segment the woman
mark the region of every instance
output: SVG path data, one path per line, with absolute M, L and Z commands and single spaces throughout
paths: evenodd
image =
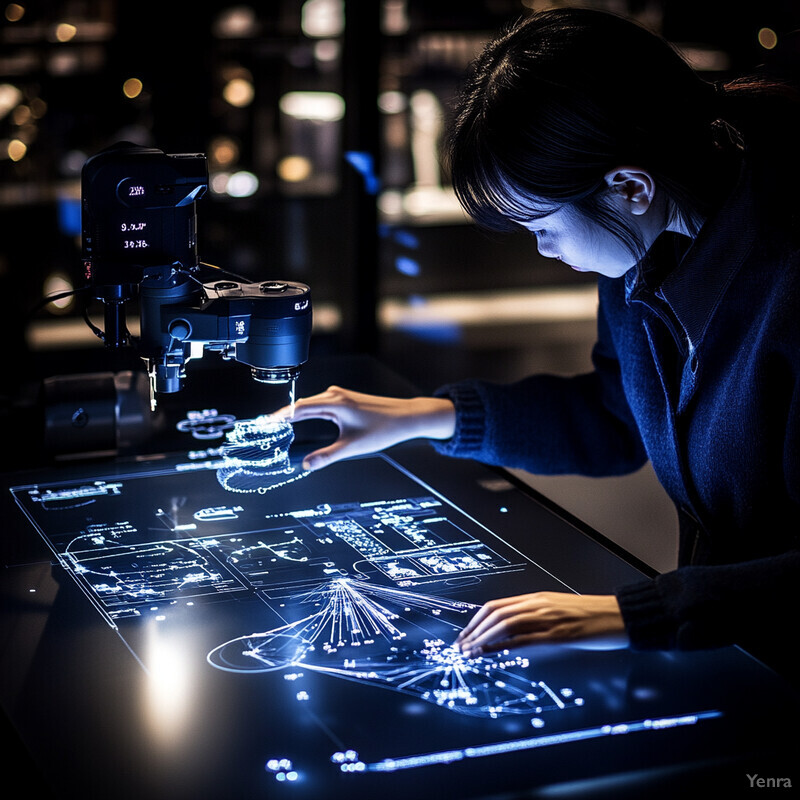
M 477 59 L 461 99 L 448 150 L 454 188 L 465 209 L 481 225 L 497 230 L 528 229 L 542 254 L 599 276 L 599 319 L 592 373 L 568 378 L 538 374 L 506 386 L 472 380 L 441 388 L 433 397 L 398 399 L 364 395 L 337 388 L 296 402 L 295 419 L 328 418 L 340 426 L 338 441 L 307 456 L 306 467 L 315 469 L 342 458 L 387 447 L 408 438 L 428 437 L 440 452 L 543 474 L 614 475 L 636 470 L 649 460 L 678 511 L 680 526 L 679 568 L 656 578 L 617 588 L 614 595 L 581 596 L 548 592 L 493 600 L 480 609 L 456 642 L 470 656 L 530 643 L 618 635 L 638 649 L 692 649 L 738 643 L 780 669 L 789 670 L 787 643 L 797 607 L 794 586 L 800 577 L 800 312 L 800 230 L 795 189 L 798 100 L 788 85 L 761 77 L 715 87 L 701 80 L 666 42 L 627 19 L 574 7 L 530 15 L 502 34 Z

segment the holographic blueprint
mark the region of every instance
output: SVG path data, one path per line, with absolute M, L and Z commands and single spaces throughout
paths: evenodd
M 295 705 L 268 734 L 275 752 L 264 753 L 264 769 L 281 782 L 295 782 L 310 766 L 296 764 L 297 753 L 280 752 L 281 734 L 293 740 L 293 723 L 309 719 L 325 740 L 327 765 L 343 772 L 383 772 L 530 747 L 561 740 L 564 731 L 605 716 L 607 707 L 584 716 L 598 697 L 608 698 L 608 688 L 586 683 L 586 672 L 547 669 L 546 661 L 513 652 L 468 659 L 451 645 L 482 601 L 505 594 L 542 590 L 575 591 L 393 458 L 382 454 L 344 461 L 310 474 L 288 457 L 286 432 L 257 420 L 229 432 L 225 445 L 111 469 L 89 477 L 12 487 L 13 497 L 67 574 L 149 675 L 160 669 L 153 641 L 175 648 L 220 691 L 249 675 L 248 690 L 271 711 L 277 696 Z M 427 725 L 403 729 L 404 741 L 387 731 L 385 739 L 364 728 L 362 717 L 417 714 Z M 436 744 L 427 755 L 414 754 L 423 730 Z M 597 737 L 623 732 L 599 724 L 585 729 Z M 253 688 L 253 680 L 263 681 L 263 695 Z M 670 724 L 696 724 L 688 717 Z

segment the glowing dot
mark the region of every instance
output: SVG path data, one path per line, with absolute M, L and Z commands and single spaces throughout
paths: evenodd
M 27 147 L 25 143 L 18 139 L 13 139 L 7 143 L 7 152 L 8 158 L 15 162 L 17 162 L 24 158 L 27 152 Z
M 226 137 L 221 137 L 212 141 L 211 150 L 211 156 L 221 166 L 229 166 L 235 162 L 239 156 L 239 149 L 235 142 L 231 139 Z
M 773 29 L 766 27 L 759 29 L 758 36 L 758 43 L 764 48 L 769 50 L 774 49 L 777 45 L 777 41 L 778 41 L 776 32 Z
M 325 39 L 315 43 L 314 48 L 314 55 L 316 60 L 323 63 L 335 61 L 338 57 L 340 52 L 340 46 L 339 42 L 333 39 Z
M 226 38 L 234 38 L 254 35 L 257 31 L 257 19 L 252 9 L 243 6 L 239 6 L 227 10 L 221 13 L 216 25 L 216 30 L 218 34 Z
M 60 42 L 67 42 L 73 39 L 77 33 L 77 29 L 74 25 L 67 23 L 61 23 L 56 27 L 55 34 L 55 38 Z
M 384 91 L 379 95 L 378 102 L 379 107 L 382 112 L 388 114 L 400 113 L 406 109 L 408 104 L 407 96 L 403 93 L 399 91 Z
M 420 273 L 420 266 L 418 261 L 400 255 L 395 262 L 395 267 L 398 272 L 407 276 L 412 277 L 418 276 Z
M 33 117 L 37 119 L 43 117 L 47 110 L 47 104 L 40 98 L 34 98 L 30 103 L 30 109 Z
M 130 99 L 138 97 L 141 93 L 143 88 L 143 84 L 141 80 L 137 78 L 128 78 L 123 85 L 123 92 L 126 97 Z
M 231 175 L 228 179 L 226 186 L 226 190 L 227 194 L 233 197 L 247 197 L 253 195 L 258 190 L 259 184 L 258 178 L 252 173 L 248 171 L 240 171 Z
M 303 33 L 309 37 L 334 37 L 340 35 L 344 29 L 344 4 L 339 0 L 307 0 L 303 3 L 301 15 L 301 24 Z
M 285 114 L 296 119 L 323 122 L 334 122 L 343 119 L 345 110 L 345 103 L 343 97 L 335 93 L 325 92 L 315 92 L 293 91 L 283 95 L 279 101 L 280 110 Z
M 312 163 L 307 157 L 294 155 L 296 156 L 288 156 L 280 160 L 277 166 L 277 172 L 281 180 L 288 182 L 298 182 L 306 180 L 312 175 Z
M 5 17 L 10 22 L 18 22 L 24 15 L 25 9 L 21 4 L 12 3 L 7 5 L 5 11 Z
M 227 83 L 223 89 L 223 97 L 229 104 L 235 107 L 245 107 L 252 103 L 254 96 L 254 88 L 252 82 L 244 78 L 234 78 Z
M 0 83 L 0 117 L 2 117 L 23 100 L 23 93 L 14 85 L 7 83 Z
M 224 172 L 219 172 L 211 175 L 209 184 L 212 192 L 216 194 L 226 194 L 227 186 L 230 175 Z
M 12 120 L 15 125 L 20 126 L 27 124 L 32 118 L 32 114 L 30 108 L 26 105 L 19 105 L 14 110 L 12 114 Z

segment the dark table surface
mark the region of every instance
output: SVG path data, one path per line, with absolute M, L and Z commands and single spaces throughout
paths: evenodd
M 448 646 L 478 605 L 493 597 L 543 589 L 592 593 L 646 577 L 648 569 L 503 471 L 438 455 L 425 443 L 411 443 L 304 476 L 296 463 L 305 450 L 334 435 L 329 424 L 298 426 L 292 453 L 294 471 L 285 484 L 261 493 L 227 493 L 219 481 L 218 440 L 197 439 L 176 427 L 192 408 L 247 419 L 282 405 L 285 388 L 255 386 L 242 373 L 195 370 L 188 392 L 164 401 L 137 453 L 55 459 L 43 453 L 36 463 L 6 463 L 2 491 L 2 705 L 13 740 L 6 750 L 7 775 L 17 773 L 41 796 L 267 798 L 534 797 L 667 797 L 684 787 L 715 789 L 718 795 L 751 788 L 750 776 L 797 780 L 787 725 L 800 708 L 795 691 L 739 648 L 679 654 L 637 653 L 623 647 L 539 646 L 470 662 Z M 369 358 L 331 358 L 307 365 L 296 392 L 302 396 L 334 384 L 406 397 L 415 389 Z

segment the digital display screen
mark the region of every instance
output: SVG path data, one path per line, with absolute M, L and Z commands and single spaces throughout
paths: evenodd
M 776 677 L 738 649 L 672 654 L 550 645 L 470 659 L 451 647 L 455 637 L 480 604 L 491 598 L 533 591 L 599 592 L 643 575 L 557 512 L 490 469 L 437 456 L 429 446 L 413 444 L 306 473 L 282 452 L 261 449 L 258 459 L 212 447 L 166 458 L 54 469 L 9 484 L 16 533 L 26 557 L 4 564 L 6 594 L 47 596 L 47 621 L 33 645 L 18 645 L 3 663 L 27 663 L 28 677 L 12 693 L 7 682 L 3 704 L 40 766 L 66 789 L 90 787 L 116 797 L 222 797 L 234 785 L 236 796 L 281 798 L 478 797 L 562 782 L 741 756 L 769 743 L 772 716 L 785 713 L 787 700 Z M 31 558 L 35 545 L 46 547 L 49 557 Z
M 120 143 L 106 149 L 87 160 L 81 171 L 81 219 L 82 253 L 90 281 L 96 285 L 116 286 L 140 281 L 146 268 L 168 266 L 179 262 L 187 269 L 197 264 L 197 236 L 194 203 L 205 193 L 207 186 L 206 156 L 199 154 L 169 155 L 159 150 Z
M 147 222 L 143 221 L 136 221 L 134 222 L 124 222 L 120 223 L 120 230 L 123 235 L 123 249 L 140 249 L 150 247 L 149 241 L 145 237 L 147 230 Z

